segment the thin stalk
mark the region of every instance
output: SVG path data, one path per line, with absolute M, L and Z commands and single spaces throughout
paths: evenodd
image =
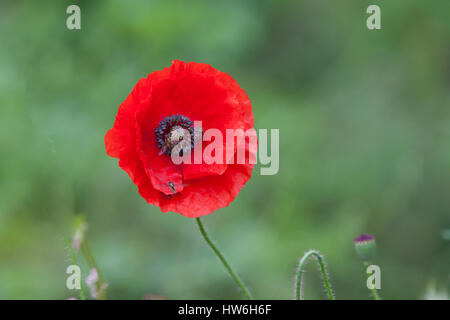
M 245 295 L 249 300 L 253 300 L 253 297 L 248 289 L 237 274 L 233 271 L 229 264 L 226 260 L 222 253 L 219 250 L 214 244 L 207 233 L 200 218 L 196 218 L 196 221 L 200 231 L 204 239 L 218 257 L 233 279 L 236 283 L 241 289 Z
M 376 288 L 371 288 L 373 289 L 368 289 L 371 291 L 373 299 L 376 300 L 381 300 L 381 297 L 380 297 Z M 372 264 L 373 263 L 369 261 L 365 261 L 363 264 L 366 269 L 368 269 L 366 268 Z
M 73 252 L 71 243 L 69 239 L 66 240 L 67 244 L 67 247 L 72 265 L 78 265 L 77 261 L 76 260 L 75 256 Z M 82 300 L 86 300 L 84 290 L 82 285 L 80 282 L 80 299 Z
M 303 257 L 300 259 L 299 264 L 297 269 L 297 273 L 295 293 L 296 300 L 301 300 L 302 298 L 301 293 L 302 295 L 303 289 L 302 291 L 303 285 L 303 271 L 306 265 L 307 261 L 310 257 L 315 257 L 319 265 L 322 276 L 323 281 L 328 295 L 329 300 L 335 300 L 332 290 L 331 284 L 329 278 L 324 259 L 320 252 L 316 250 L 310 250 L 305 253 Z
M 102 290 L 102 287 L 104 282 L 96 262 L 88 244 L 86 238 L 84 238 L 81 244 L 81 250 L 88 264 L 90 269 L 96 269 L 98 277 L 97 286 L 98 292 L 102 294 L 99 297 L 100 300 L 105 300 L 106 298 L 106 290 Z
M 376 288 L 372 288 L 374 289 L 371 289 L 372 295 L 375 301 L 376 300 L 380 300 L 380 296 L 379 296 Z

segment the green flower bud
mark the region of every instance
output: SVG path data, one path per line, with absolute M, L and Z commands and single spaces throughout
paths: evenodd
M 354 239 L 355 249 L 360 258 L 365 262 L 373 260 L 375 256 L 376 252 L 376 244 L 375 237 L 371 235 L 367 234 L 361 234 L 361 235 L 357 237 Z

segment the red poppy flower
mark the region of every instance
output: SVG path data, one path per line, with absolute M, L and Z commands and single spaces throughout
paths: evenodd
M 169 154 L 182 138 L 183 129 L 191 139 L 190 149 L 194 148 L 194 143 L 200 143 L 205 149 L 205 142 L 201 141 L 201 133 L 209 129 L 219 129 L 225 138 L 227 129 L 252 129 L 254 123 L 251 102 L 246 94 L 232 77 L 206 64 L 191 62 L 187 63 L 175 60 L 170 67 L 152 73 L 139 81 L 119 108 L 113 128 L 109 130 L 105 136 L 106 151 L 108 155 L 119 159 L 119 166 L 126 171 L 138 188 L 139 193 L 150 203 L 160 207 L 163 212 L 172 211 L 188 217 L 197 217 L 211 213 L 219 208 L 228 206 L 249 179 L 254 165 L 248 161 L 243 164 L 236 162 L 213 163 L 204 161 L 200 164 L 189 163 L 175 164 Z M 201 121 L 201 131 L 197 131 L 194 121 Z M 235 156 L 239 147 L 235 146 L 231 153 Z M 252 152 L 247 143 L 244 148 L 248 153 Z M 226 142 L 224 137 L 224 150 Z

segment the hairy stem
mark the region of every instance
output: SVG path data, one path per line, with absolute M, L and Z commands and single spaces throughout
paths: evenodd
M 296 300 L 302 300 L 303 284 L 303 272 L 306 265 L 307 261 L 310 257 L 315 257 L 318 262 L 322 276 L 323 282 L 330 300 L 335 300 L 332 290 L 331 285 L 325 263 L 324 259 L 320 252 L 316 250 L 310 250 L 305 253 L 303 257 L 300 259 L 296 275 L 296 283 L 295 294 Z
M 245 285 L 240 278 L 232 269 L 221 252 L 219 250 L 214 244 L 207 233 L 200 218 L 196 218 L 196 221 L 200 231 L 204 239 L 218 257 L 233 279 L 236 283 L 241 289 L 245 295 L 249 300 L 253 300 L 253 297 L 248 289 Z
M 106 290 L 102 290 L 102 287 L 104 283 L 103 277 L 102 277 L 97 265 L 97 264 L 91 251 L 86 239 L 83 239 L 82 243 L 81 244 L 81 250 L 88 264 L 90 269 L 96 269 L 98 277 L 98 281 L 96 285 L 99 292 L 100 292 L 100 296 L 97 298 L 100 300 L 105 300 L 106 298 Z
M 374 289 L 371 289 L 373 298 L 375 299 L 373 300 L 380 300 L 380 296 L 379 296 L 376 288 L 372 288 Z
M 381 299 L 376 288 L 371 288 L 373 289 L 368 289 L 371 291 L 373 299 L 376 300 L 381 300 Z M 363 264 L 366 269 L 368 269 L 366 268 L 372 264 L 372 262 L 370 261 L 365 261 Z
M 75 256 L 72 249 L 72 245 L 69 239 L 66 239 L 67 245 L 67 249 L 69 253 L 70 258 L 72 265 L 78 265 L 77 261 L 76 260 Z M 84 290 L 82 285 L 80 282 L 80 299 L 82 300 L 86 300 Z

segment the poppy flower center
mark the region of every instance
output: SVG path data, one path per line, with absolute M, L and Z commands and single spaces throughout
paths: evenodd
M 188 117 L 181 115 L 172 115 L 163 119 L 155 130 L 155 134 L 157 145 L 160 150 L 160 154 L 171 155 L 172 152 L 177 152 L 181 157 L 183 154 L 183 150 L 185 151 L 193 149 L 196 139 L 194 139 L 194 131 L 193 122 Z

